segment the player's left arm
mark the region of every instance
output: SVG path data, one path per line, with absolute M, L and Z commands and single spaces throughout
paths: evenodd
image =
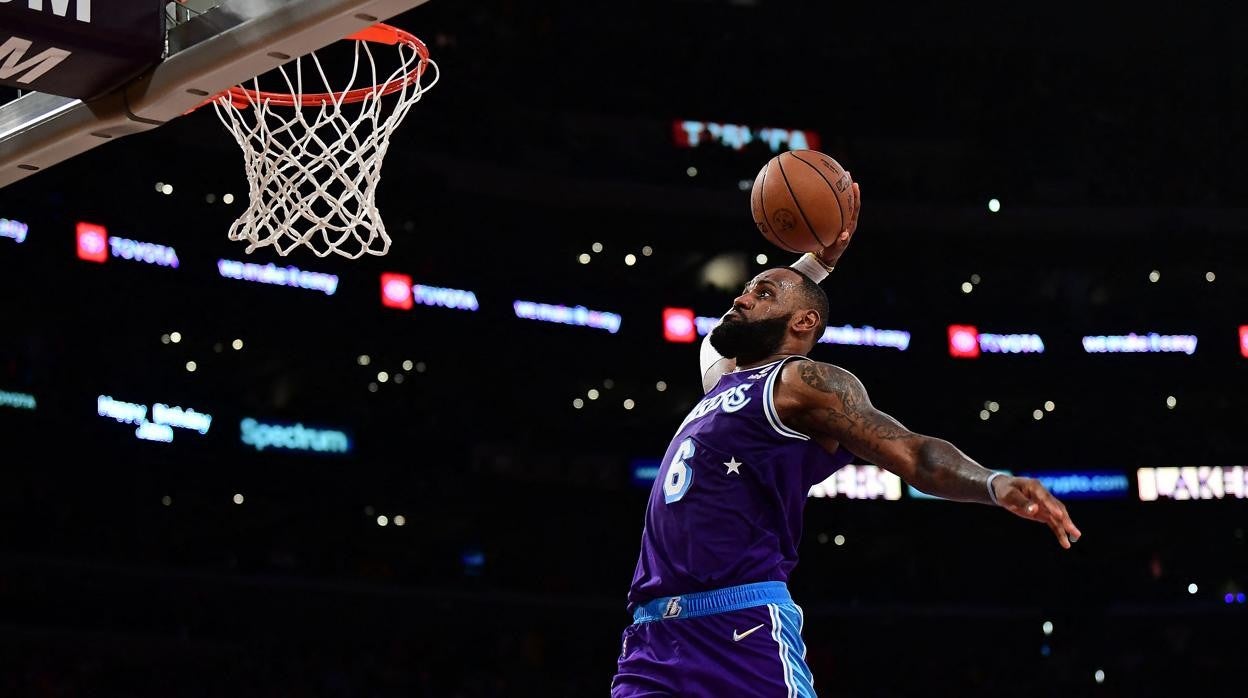
M 987 482 L 994 471 L 984 468 L 947 441 L 911 432 L 896 420 L 873 407 L 861 382 L 849 372 L 832 365 L 811 361 L 797 361 L 786 365 L 781 376 L 781 389 L 777 391 L 777 405 L 784 420 L 796 429 L 810 435 L 833 439 L 853 453 L 894 473 L 921 491 L 951 500 L 994 504 Z M 1064 549 L 1082 535 L 1070 518 L 1065 506 L 1036 479 L 999 475 L 992 482 L 995 497 L 1002 507 L 1023 518 L 1048 524 Z

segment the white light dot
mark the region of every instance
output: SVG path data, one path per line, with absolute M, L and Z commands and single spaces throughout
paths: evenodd
M 1044 410 L 1048 412 L 1053 412 L 1055 409 L 1055 403 L 1052 401 L 1046 401 L 1044 404 Z
M 587 394 L 588 398 L 592 400 L 598 399 L 599 395 L 599 391 L 596 389 L 590 389 Z
M 388 518 L 384 515 L 379 515 L 376 519 L 377 525 L 382 527 L 387 526 L 389 522 Z
M 586 253 L 579 254 L 578 261 L 582 264 L 589 264 L 592 258 L 590 254 Z
M 1160 272 L 1157 270 L 1152 270 L 1149 274 L 1149 281 L 1155 283 L 1159 281 L 1160 277 Z
M 357 363 L 361 366 L 368 366 L 371 362 L 371 356 L 364 354 L 357 356 Z
M 393 521 L 394 525 L 401 527 L 406 524 L 406 519 L 402 514 L 394 516 Z
M 833 540 L 834 544 L 838 546 L 843 546 L 846 541 L 845 535 L 837 534 Z
M 1053 631 L 1054 627 L 1053 623 L 1050 621 L 1045 621 L 1042 625 L 1042 631 L 1044 635 L 1051 635 Z
M 171 338 L 169 334 L 163 334 L 161 337 L 161 342 L 164 344 L 169 344 L 171 340 Z
M 574 409 L 581 409 L 584 405 L 584 401 L 580 398 L 575 398 L 572 402 Z
M 1214 282 L 1216 278 L 1216 274 L 1212 271 L 1208 271 L 1205 275 L 1206 282 Z
M 666 391 L 667 385 L 665 381 L 658 381 L 656 384 L 656 390 L 660 392 Z
M 997 198 L 993 198 L 988 201 L 988 207 L 989 211 L 995 213 L 1000 211 L 1001 207 L 1001 203 Z
M 165 506 L 171 506 L 172 502 L 172 498 L 167 495 L 161 497 L 161 503 Z
M 156 193 L 163 193 L 163 189 L 165 183 L 157 181 L 155 185 L 155 189 Z
M 988 410 L 994 413 L 998 411 L 1000 407 L 999 403 L 992 401 L 988 401 L 987 406 Z
M 1043 411 L 1039 409 L 1033 411 L 1033 418 L 1038 421 L 1042 419 L 1044 415 Z
M 623 402 L 624 409 L 628 410 L 632 410 L 635 406 L 635 402 L 631 399 L 625 399 Z
M 1173 396 L 1168 396 L 1166 399 L 1166 404 L 1169 409 L 1174 409 L 1177 405 L 1177 399 Z
M 377 374 L 377 381 L 380 383 L 385 383 L 389 378 L 389 374 L 384 371 L 379 371 Z
M 426 368 L 426 364 L 423 362 L 417 362 L 415 366 L 415 370 L 419 373 L 425 372 Z
M 185 366 L 186 370 L 189 372 L 193 372 L 197 370 L 197 365 L 195 361 L 188 361 Z
M 243 348 L 244 344 L 243 340 L 239 339 L 234 339 L 231 345 L 234 350 L 240 350 Z
M 161 192 L 166 195 L 171 195 L 173 192 L 173 185 L 165 183 L 161 188 Z
M 395 373 L 393 376 L 393 380 L 396 384 L 404 382 L 404 375 L 401 373 Z
M 818 543 L 825 544 L 828 542 L 829 538 L 827 534 L 823 532 L 820 532 L 817 536 Z
M 225 193 L 222 198 L 223 203 L 227 204 L 231 204 L 234 200 L 234 196 L 230 193 Z
M 205 197 L 206 203 L 211 204 L 216 201 L 216 195 L 212 193 L 208 193 Z
M 379 388 L 378 384 L 374 382 L 370 382 L 367 387 L 368 391 L 374 393 L 378 392 Z
M 643 246 L 642 251 L 643 256 L 651 256 L 653 253 L 653 247 L 646 245 L 648 246 Z
M 1187 588 L 1188 593 L 1193 595 L 1198 592 L 1198 585 L 1195 583 L 1190 583 Z
M 402 361 L 402 368 L 406 371 L 410 371 L 414 368 L 414 364 L 410 359 Z
M 761 253 L 756 256 L 756 263 L 760 265 L 764 265 L 768 263 L 768 258 L 766 254 L 761 254 Z
M 635 265 L 637 258 L 635 255 L 630 253 L 626 255 L 624 260 L 626 265 L 631 266 Z
M 1100 684 L 1104 682 L 1105 678 L 1105 672 L 1101 669 L 1097 669 L 1094 674 L 1094 679 L 1096 683 Z
M 979 284 L 981 282 L 981 278 L 979 274 L 971 274 L 970 279 L 971 283 L 975 284 Z
M 175 343 L 179 343 L 183 337 L 179 332 L 175 331 L 170 333 L 169 337 L 171 342 Z
M 600 253 L 604 250 L 602 243 L 598 242 L 594 242 L 591 246 L 592 251 L 596 253 Z
M 961 285 L 961 289 L 964 294 L 968 294 L 972 292 L 974 286 L 969 282 L 963 282 Z
M 979 416 L 981 420 L 986 421 L 990 418 L 991 413 L 986 409 L 980 411 Z
M 241 493 L 237 493 L 233 495 L 233 502 L 240 505 L 244 503 L 245 499 Z
M 696 167 L 691 166 L 686 169 L 686 174 L 690 177 L 694 177 L 699 173 Z

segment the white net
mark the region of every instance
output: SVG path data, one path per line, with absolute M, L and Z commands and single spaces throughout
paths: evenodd
M 246 252 L 270 246 L 283 256 L 299 246 L 306 246 L 321 258 L 335 253 L 355 260 L 365 254 L 384 255 L 391 243 L 375 200 L 383 162 L 393 132 L 409 110 L 438 80 L 437 65 L 411 43 L 396 43 L 401 65 L 381 82 L 369 41 L 354 40 L 353 65 L 346 87 L 332 87 L 319 58 L 314 53 L 279 68 L 290 95 L 260 92 L 258 78 L 250 90 L 236 88 L 212 101 L 216 112 L 242 149 L 249 186 L 249 205 L 230 227 L 229 239 L 248 242 Z M 303 60 L 311 60 L 325 93 L 304 94 Z M 355 88 L 363 56 L 369 86 Z

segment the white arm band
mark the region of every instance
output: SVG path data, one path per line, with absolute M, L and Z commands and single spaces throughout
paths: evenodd
M 987 478 L 987 488 L 992 504 L 996 506 L 1001 506 L 1001 504 L 997 497 L 993 486 L 993 482 L 995 478 L 1004 474 L 1001 472 L 994 472 Z
M 708 371 L 718 362 L 725 358 L 718 353 L 711 344 L 709 334 L 702 341 L 700 352 L 700 358 L 701 376 L 705 376 Z
M 803 274 L 816 283 L 820 283 L 829 275 L 833 268 L 825 265 L 814 255 L 808 252 L 803 255 L 795 262 L 791 266 L 791 268 Z

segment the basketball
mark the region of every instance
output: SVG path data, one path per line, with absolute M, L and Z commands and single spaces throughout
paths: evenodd
M 773 158 L 762 167 L 753 184 L 751 195 L 751 210 L 756 225 L 766 239 L 783 249 L 797 253 L 810 252 L 817 253 L 834 242 L 841 232 L 854 206 L 852 181 L 849 172 L 828 155 L 812 150 L 797 150 L 783 153 Z

